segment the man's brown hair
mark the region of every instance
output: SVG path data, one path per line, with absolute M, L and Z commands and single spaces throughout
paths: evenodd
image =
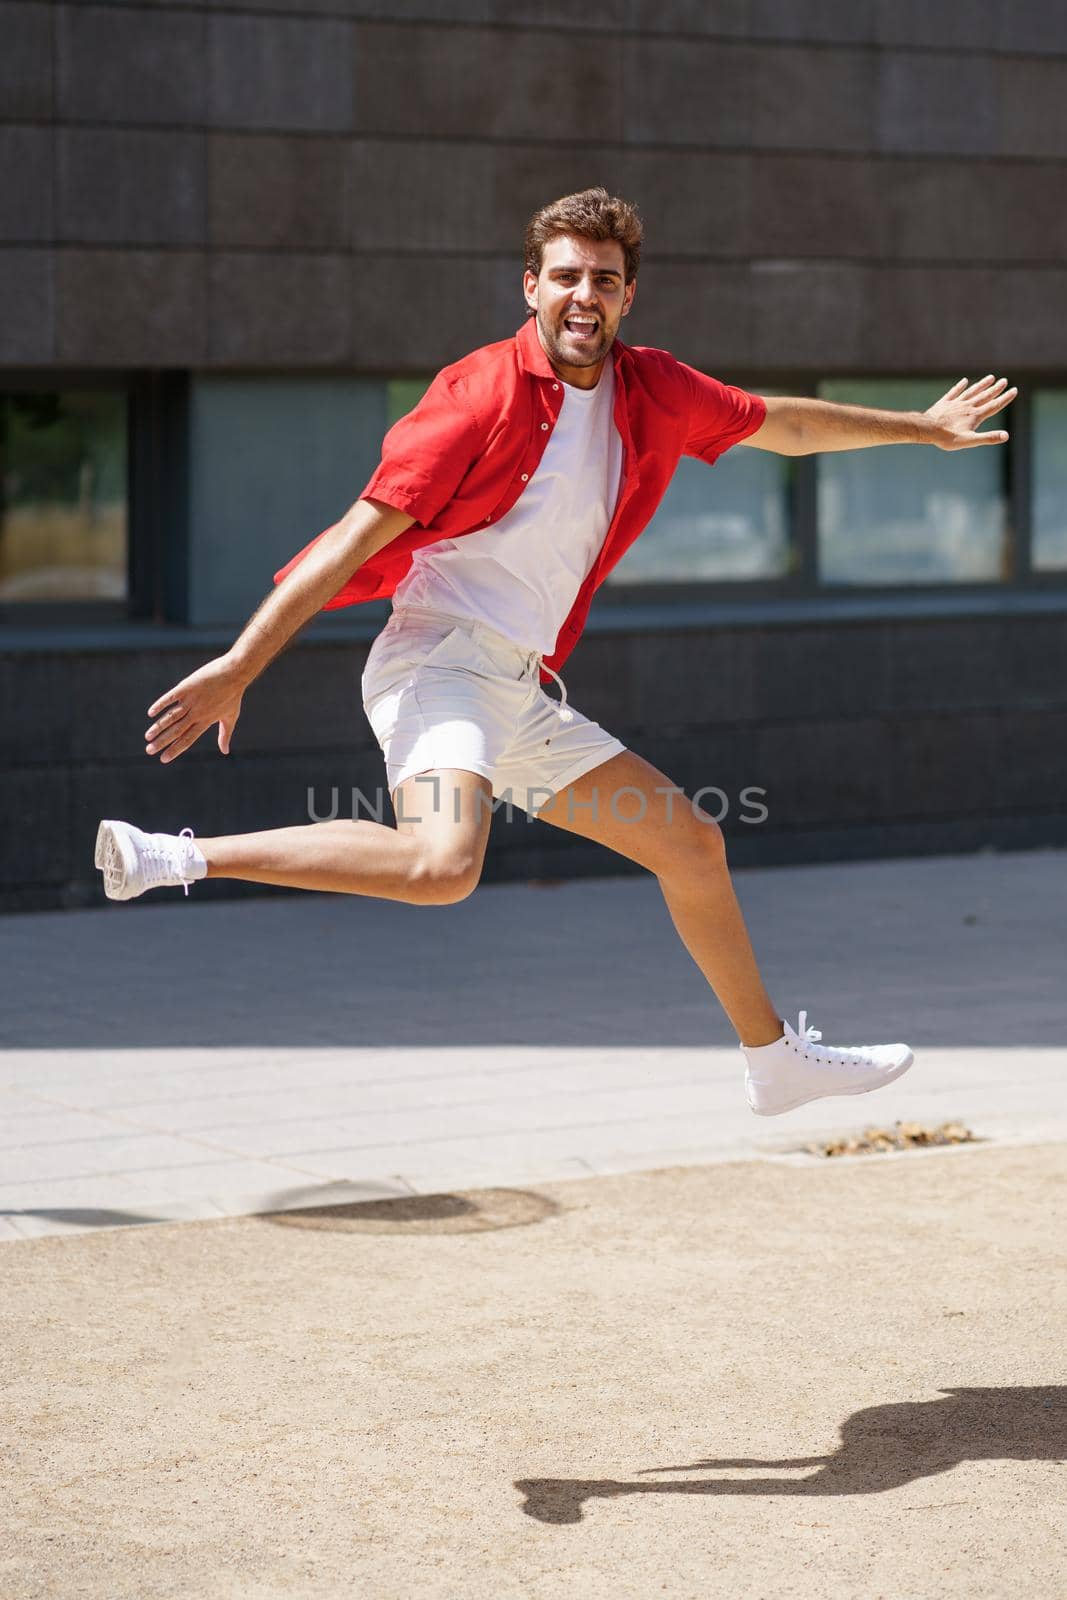
M 624 250 L 624 282 L 629 283 L 635 278 L 638 270 L 643 232 L 641 220 L 635 207 L 621 198 L 610 196 L 604 187 L 595 187 L 560 198 L 536 212 L 527 226 L 524 247 L 524 267 L 536 276 L 540 273 L 544 247 L 549 240 L 564 234 L 599 241 L 616 240 Z

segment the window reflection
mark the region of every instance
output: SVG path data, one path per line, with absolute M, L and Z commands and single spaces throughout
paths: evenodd
M 789 506 L 789 465 L 784 459 L 762 451 L 734 447 L 710 468 L 702 462 L 683 457 L 653 521 L 609 576 L 608 585 L 778 578 L 792 569 Z M 387 416 L 389 426 L 416 405 L 428 386 L 430 378 L 390 379 L 387 385 Z
M 664 582 L 773 579 L 785 576 L 792 568 L 792 547 L 789 510 L 789 462 L 784 458 L 762 450 L 734 446 L 711 467 L 690 457 L 682 459 L 652 522 L 611 573 L 608 583 L 627 584 Z
M 74 391 L 0 394 L 0 600 L 13 603 L 90 600 L 121 600 L 127 597 L 127 404 L 124 392 Z
M 1067 570 L 1067 391 L 1038 391 L 1034 397 L 1032 413 L 1032 559 L 1034 567 L 1039 570 Z
M 1007 575 L 1008 547 L 1003 446 L 980 446 L 955 453 L 909 445 L 820 453 L 817 459 L 818 577 L 825 584 L 912 584 L 998 580 Z M 834 402 L 895 410 L 924 410 L 952 385 L 953 379 L 832 381 L 819 384 L 818 397 Z
M 429 387 L 432 378 L 428 376 L 413 378 L 398 378 L 388 380 L 386 386 L 386 401 L 387 427 L 391 427 L 395 422 L 415 408 Z

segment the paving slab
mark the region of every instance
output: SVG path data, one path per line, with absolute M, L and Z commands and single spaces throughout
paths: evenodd
M 655 881 L 648 875 L 547 885 L 486 885 L 460 906 L 422 909 L 354 897 L 299 895 L 224 902 L 164 894 L 137 904 L 0 918 L 0 960 L 7 981 L 0 1047 L 0 1241 L 75 1230 L 304 1207 L 329 1190 L 352 1199 L 741 1159 L 789 1159 L 808 1142 L 895 1120 L 964 1121 L 982 1138 L 1008 1144 L 1067 1139 L 1063 906 L 1067 900 L 1067 851 L 743 870 L 735 879 L 772 995 L 790 1018 L 803 1008 L 830 1042 L 906 1038 L 918 1055 L 913 1071 L 876 1097 L 823 1101 L 777 1119 L 754 1118 L 743 1097 L 741 1061 L 727 1021 L 675 934 Z

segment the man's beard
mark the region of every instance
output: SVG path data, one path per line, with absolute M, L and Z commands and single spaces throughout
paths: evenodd
M 615 331 L 608 331 L 603 321 L 599 319 L 599 337 L 588 345 L 578 344 L 570 338 L 561 323 L 557 330 L 550 327 L 539 310 L 537 321 L 544 347 L 549 358 L 555 365 L 577 367 L 595 366 L 606 357 L 614 341 Z

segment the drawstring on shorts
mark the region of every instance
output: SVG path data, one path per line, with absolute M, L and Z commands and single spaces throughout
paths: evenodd
M 574 714 L 567 701 L 567 689 L 561 677 L 544 660 L 541 652 L 531 651 L 527 654 L 524 671 L 534 677 L 539 685 L 539 674 L 542 669 L 560 686 L 561 698 L 556 707 L 561 722 L 568 723 L 573 721 Z M 417 618 L 425 617 L 459 625 L 469 632 L 472 619 L 429 607 L 404 607 L 394 605 L 393 612 L 394 618 L 409 610 Z M 515 644 L 497 634 L 496 638 L 500 644 Z M 477 623 L 476 627 L 493 632 L 486 624 Z
M 561 722 L 569 722 L 573 720 L 573 712 L 567 703 L 567 690 L 562 678 L 549 666 L 544 662 L 543 657 L 539 652 L 533 652 L 530 657 L 527 668 L 539 674 L 542 669 L 560 686 L 561 698 L 557 708 Z

